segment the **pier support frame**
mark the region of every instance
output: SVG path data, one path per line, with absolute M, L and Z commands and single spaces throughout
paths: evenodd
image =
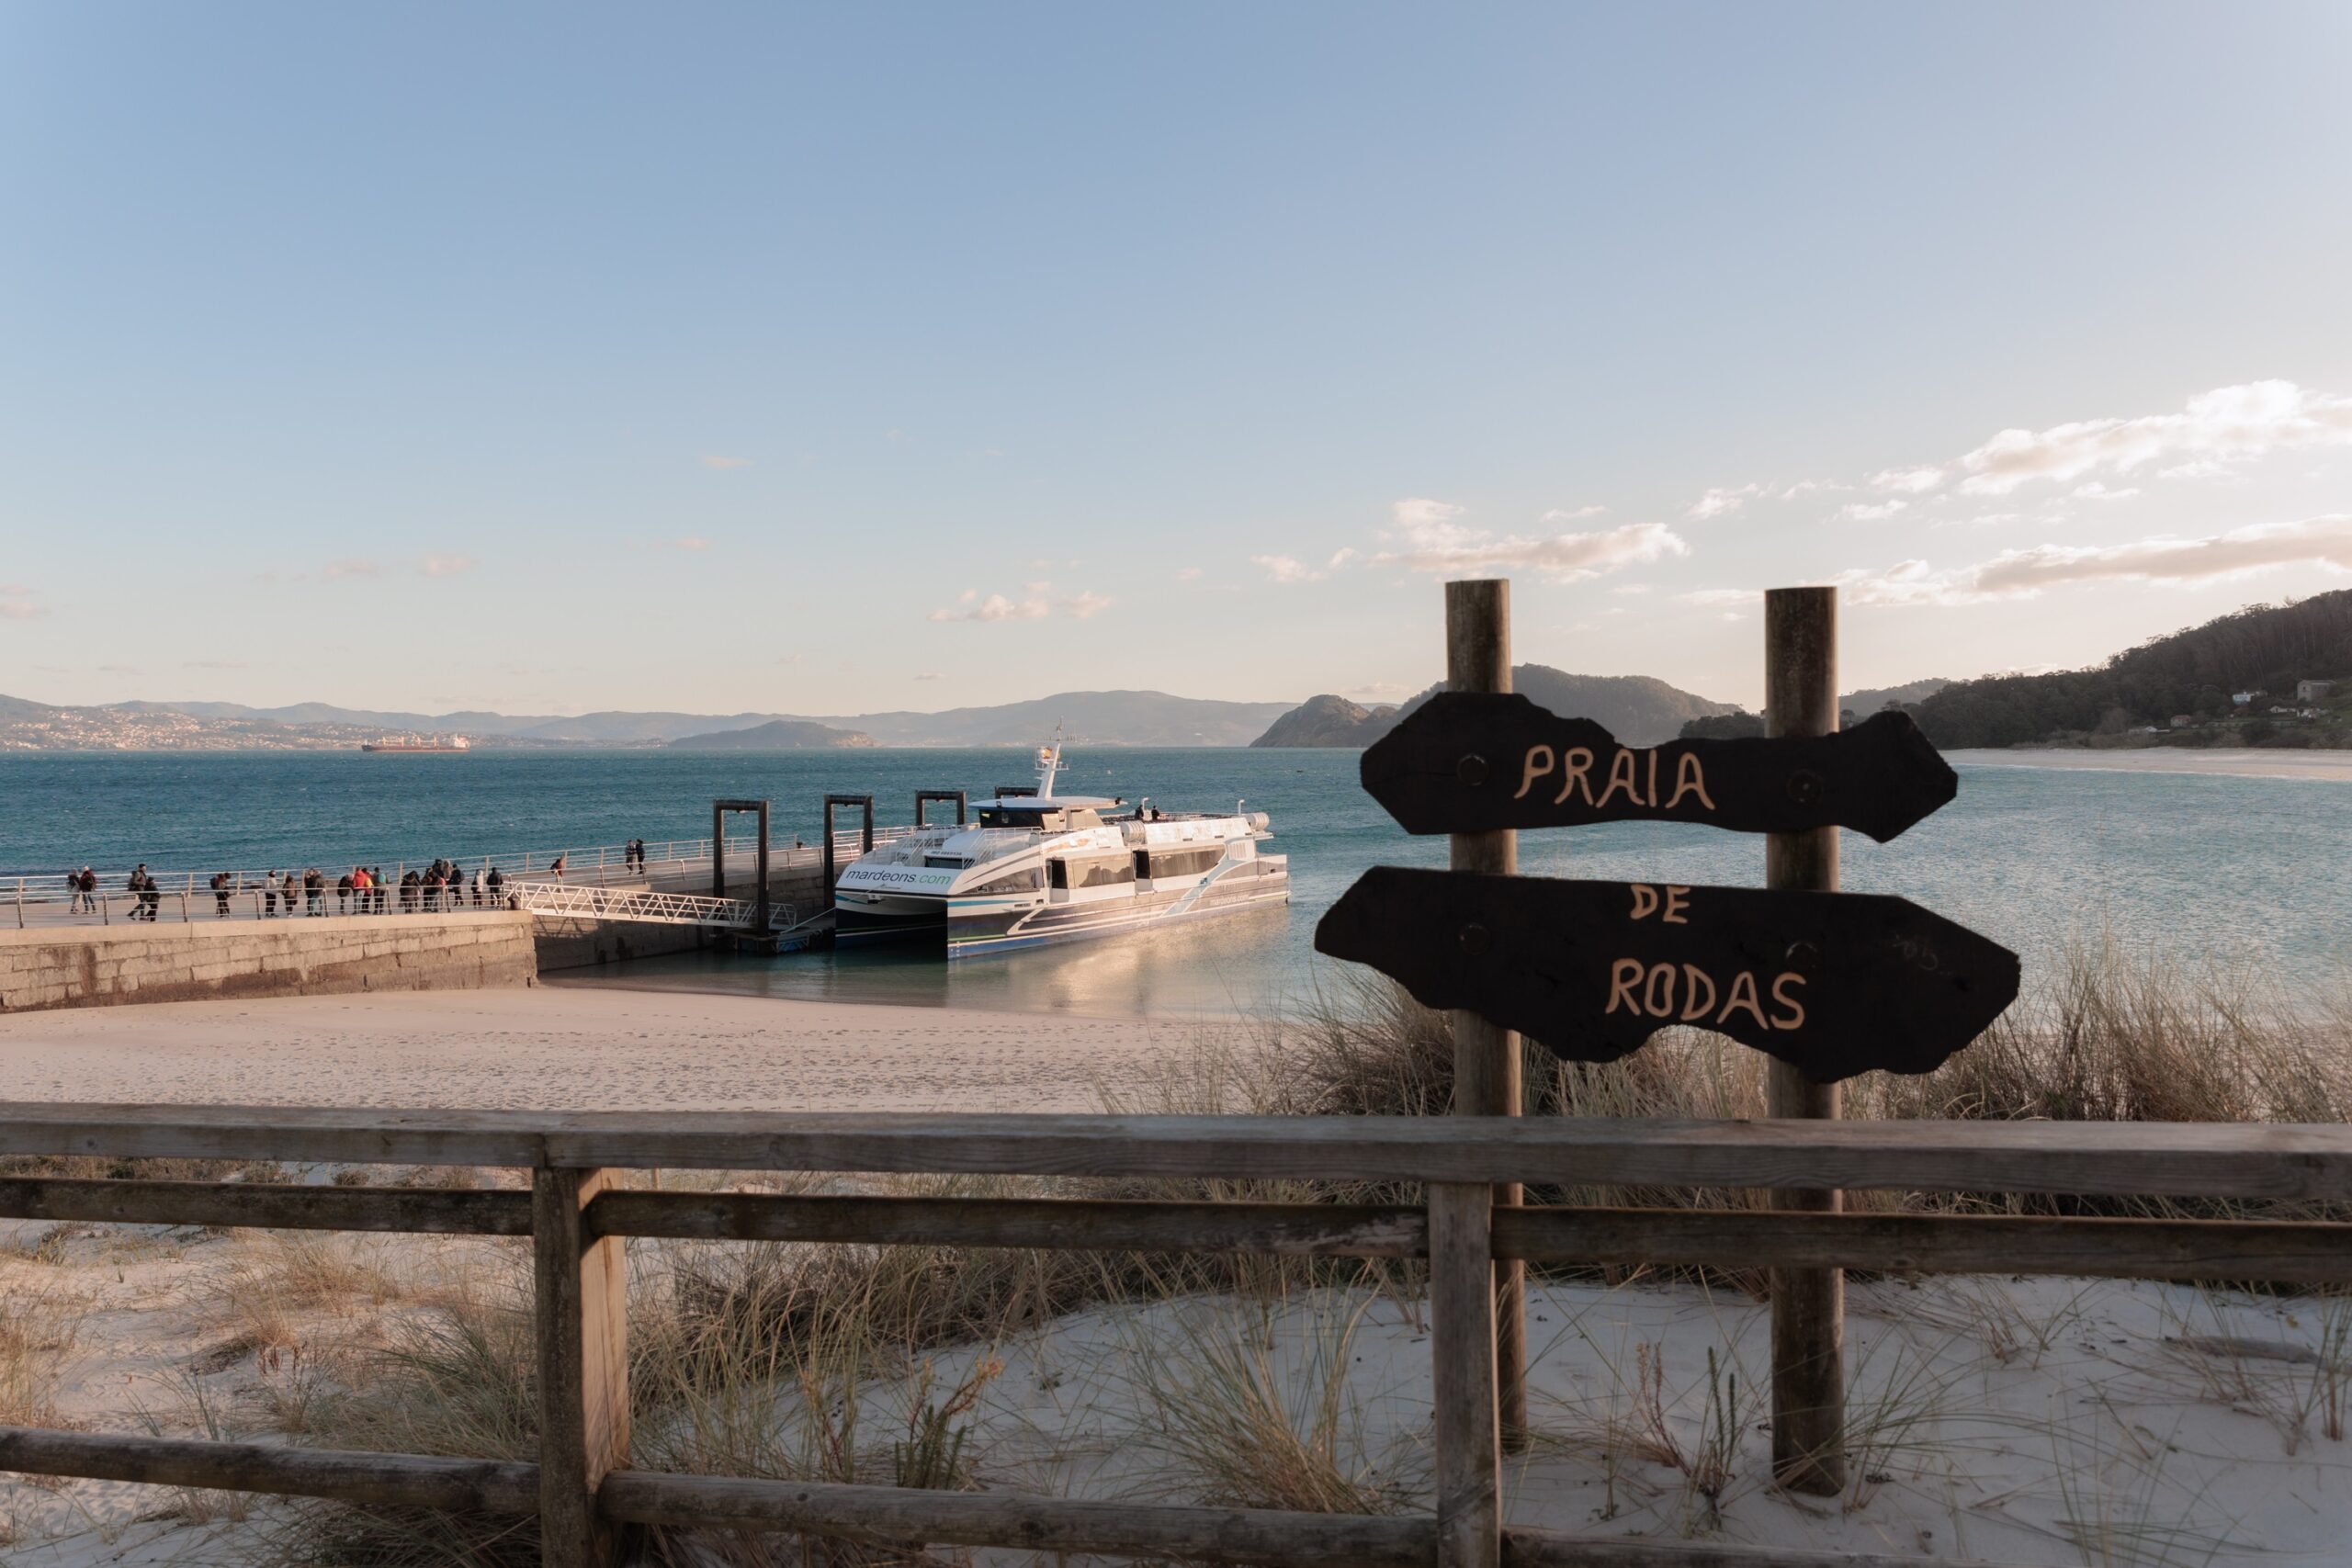
M 771 925 L 770 887 L 770 802 L 765 799 L 716 799 L 713 804 L 713 897 L 728 897 L 725 864 L 725 823 L 729 813 L 748 812 L 756 815 L 755 878 L 755 934 L 766 934 Z

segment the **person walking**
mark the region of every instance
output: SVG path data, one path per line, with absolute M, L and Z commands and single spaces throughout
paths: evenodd
M 484 895 L 483 874 L 479 866 L 471 874 L 470 883 L 470 894 L 472 907 L 480 910 L 484 905 Z
M 152 924 L 159 918 L 161 898 L 160 888 L 155 877 L 142 868 L 136 877 L 138 884 L 138 910 L 134 912 Z
M 376 913 L 379 915 L 386 913 L 390 895 L 383 869 L 379 865 L 372 868 L 370 874 Z
M 232 873 L 220 872 L 213 874 L 209 881 L 209 886 L 216 898 L 216 919 L 228 919 L 231 914 L 230 901 L 235 880 Z
M 141 919 L 144 907 L 143 894 L 147 865 L 141 862 L 129 876 L 126 885 L 126 891 L 132 896 L 132 905 L 129 918 L 132 919 Z
M 554 879 L 562 880 L 568 860 L 568 851 L 559 854 L 549 867 L 549 874 Z
M 81 887 L 81 871 L 67 873 L 65 881 L 69 893 L 69 914 L 78 914 L 84 911 L 84 901 Z
M 263 886 L 263 919 L 275 919 L 279 888 L 279 874 L 274 868 L 266 874 Z
M 355 887 L 354 876 L 347 871 L 340 876 L 336 885 L 337 901 L 337 915 L 349 913 L 349 901 Z
M 484 880 L 492 908 L 503 907 L 501 903 L 501 892 L 504 881 L 502 873 L 492 864 L 485 874 Z

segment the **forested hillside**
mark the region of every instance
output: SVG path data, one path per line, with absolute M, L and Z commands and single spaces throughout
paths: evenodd
M 2190 714 L 2201 721 L 2195 732 L 2212 744 L 2273 739 L 2303 744 L 2322 743 L 2329 724 L 2275 725 L 2266 716 L 2270 705 L 2291 704 L 2298 680 L 2352 677 L 2352 590 L 2338 590 L 2282 605 L 2253 605 L 2200 626 L 2152 639 L 2092 668 L 2043 674 L 1987 676 L 1948 685 L 1910 708 L 1932 741 L 1943 748 L 2003 747 L 2078 736 L 2117 735 L 2147 726 L 2169 728 L 2172 717 Z M 2249 720 L 2266 727 L 2256 734 L 2233 738 L 2219 721 L 2232 717 L 2236 693 L 2257 694 Z

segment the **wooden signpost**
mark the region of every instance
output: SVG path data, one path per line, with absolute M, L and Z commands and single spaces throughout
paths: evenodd
M 1958 778 L 1906 716 L 1890 713 L 1838 731 L 1835 590 L 1785 588 L 1766 594 L 1767 736 L 1623 747 L 1596 721 L 1558 716 L 1508 691 L 1508 606 L 1499 583 L 1448 583 L 1449 649 L 1457 653 L 1479 610 L 1495 623 L 1476 636 L 1502 656 L 1503 679 L 1450 660 L 1450 684 L 1363 756 L 1363 786 L 1410 832 L 1453 834 L 1453 871 L 1374 867 L 1324 915 L 1316 934 L 1317 951 L 1380 968 L 1429 1007 L 1456 1010 L 1456 1032 L 1460 1078 L 1480 1085 L 1476 1106 L 1457 1093 L 1464 1113 L 1508 1114 L 1487 1086 L 1495 1041 L 1521 1031 L 1571 1061 L 1615 1061 L 1667 1026 L 1710 1029 L 1769 1054 L 1768 1110 L 1773 1117 L 1837 1117 L 1839 1081 L 1865 1071 L 1928 1072 L 1976 1037 L 2015 999 L 2020 973 L 2014 953 L 1902 898 L 1838 893 L 1838 829 L 1846 827 L 1887 842 L 1955 797 Z M 1775 1479 L 1795 1490 L 1828 1495 L 1843 1488 L 1842 1275 L 1834 1269 L 1776 1269 L 1773 1279 L 1773 1421 Z M 1516 877 L 1514 831 L 1622 820 L 1684 820 L 1768 835 L 1764 889 Z M 1836 1191 L 1777 1191 L 1779 1208 L 1834 1212 Z M 1501 1378 L 1507 1404 L 1518 1371 L 1506 1360 Z

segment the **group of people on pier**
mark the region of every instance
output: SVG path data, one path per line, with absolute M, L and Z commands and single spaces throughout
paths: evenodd
M 254 912 L 262 919 L 326 916 L 332 893 L 334 914 L 429 913 L 504 908 L 506 878 L 496 865 L 486 864 L 469 874 L 452 860 L 442 859 L 421 870 L 405 869 L 395 878 L 379 867 L 357 865 L 331 880 L 316 866 L 300 872 L 270 870 L 259 882 L 249 882 L 234 871 L 215 873 L 205 885 L 214 897 L 216 919 L 232 918 L 232 898 L 239 894 L 254 894 Z M 132 898 L 129 919 L 153 921 L 158 918 L 164 892 L 143 862 L 127 877 L 124 887 Z M 65 875 L 73 912 L 101 913 L 96 874 L 87 866 Z
M 469 875 L 452 860 L 439 859 L 422 870 L 405 868 L 396 878 L 388 876 L 381 867 L 355 866 L 331 882 L 315 866 L 300 874 L 270 872 L 259 886 L 262 918 L 277 917 L 281 902 L 285 917 L 327 915 L 327 896 L 333 892 L 335 914 L 385 914 L 396 906 L 400 913 L 432 913 L 502 908 L 505 877 L 494 864 L 477 869 Z M 212 879 L 219 917 L 230 915 L 229 895 L 241 890 L 234 874 L 220 873 Z

